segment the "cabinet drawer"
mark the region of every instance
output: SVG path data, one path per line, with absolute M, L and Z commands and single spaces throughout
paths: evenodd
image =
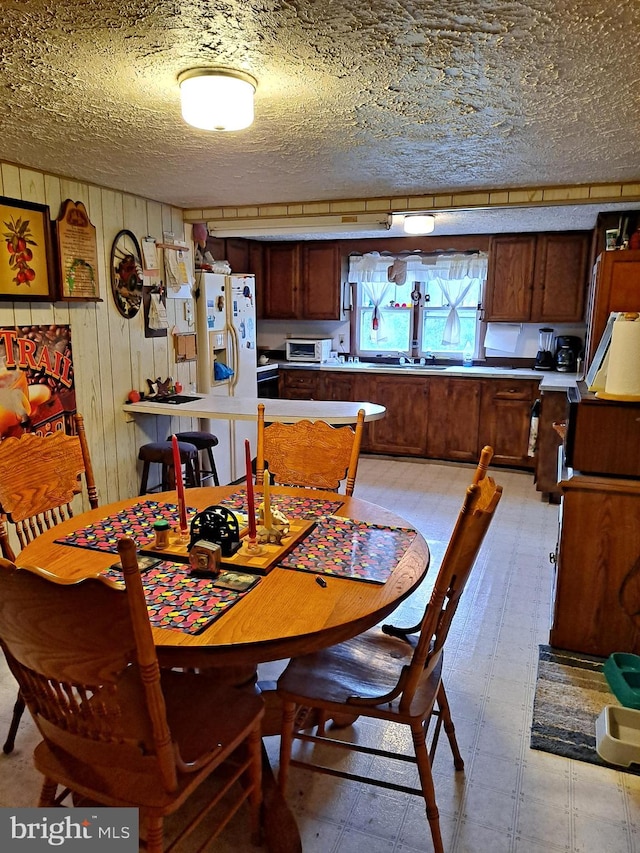
M 516 380 L 495 380 L 491 379 L 488 385 L 490 392 L 494 399 L 530 400 L 532 396 L 531 382 Z
M 285 387 L 298 388 L 315 388 L 317 384 L 318 378 L 314 373 L 302 371 L 293 373 L 285 371 L 283 375 L 283 380 Z

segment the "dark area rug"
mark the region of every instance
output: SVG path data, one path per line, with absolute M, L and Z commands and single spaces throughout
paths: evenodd
M 628 768 L 611 765 L 601 760 L 596 750 L 595 722 L 605 705 L 620 705 L 610 688 L 602 671 L 605 659 L 577 653 L 555 649 L 547 645 L 540 645 L 531 737 L 531 748 L 570 758 L 640 775 L 640 767 L 633 765 Z

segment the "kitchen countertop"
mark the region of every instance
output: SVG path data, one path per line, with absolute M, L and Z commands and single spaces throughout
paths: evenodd
M 135 403 L 123 405 L 122 409 L 128 416 L 148 414 L 159 416 L 192 417 L 205 419 L 256 420 L 258 403 L 263 403 L 265 407 L 265 420 L 269 422 L 293 423 L 305 419 L 314 420 L 319 419 L 334 424 L 346 424 L 355 423 L 359 408 L 365 409 L 365 421 L 377 420 L 384 417 L 386 410 L 384 406 L 368 402 L 326 401 L 318 400 L 287 400 L 262 398 L 228 397 L 210 394 L 199 395 L 197 400 L 176 404 L 156 402 L 152 398 Z
M 338 364 L 302 362 L 271 362 L 264 369 L 275 366 L 285 369 L 304 369 L 320 371 L 331 371 L 386 374 L 393 373 L 413 375 L 441 376 L 467 378 L 481 378 L 532 379 L 540 382 L 540 390 L 565 390 L 575 387 L 577 382 L 583 378 L 583 374 L 551 371 L 539 371 L 532 368 L 518 368 L 476 365 L 471 367 L 436 365 L 401 365 L 377 364 L 369 362 L 347 362 Z

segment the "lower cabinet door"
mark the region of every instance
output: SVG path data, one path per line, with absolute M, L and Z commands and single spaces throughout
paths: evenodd
M 370 389 L 370 401 L 386 407 L 386 415 L 380 420 L 370 422 L 366 449 L 375 453 L 415 456 L 426 456 L 427 438 L 428 397 L 429 380 L 425 377 L 392 376 L 380 375 L 372 378 Z
M 481 382 L 476 379 L 452 379 L 438 378 L 431 382 L 429 390 L 429 415 L 427 451 L 430 458 L 466 461 L 477 461 L 478 453 L 478 433 L 480 413 Z
M 490 445 L 494 448 L 493 464 L 530 468 L 534 468 L 534 459 L 528 456 L 528 448 L 531 419 L 531 410 L 538 383 L 520 380 L 483 380 L 479 434 L 479 447 Z

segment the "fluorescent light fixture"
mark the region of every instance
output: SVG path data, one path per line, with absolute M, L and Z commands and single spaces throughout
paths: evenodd
M 178 77 L 181 95 L 182 113 L 185 122 L 197 128 L 212 131 L 230 131 L 243 129 L 252 124 L 254 117 L 254 97 L 257 81 L 248 73 L 227 68 L 195 68 L 182 72 Z
M 244 219 L 240 219 L 233 221 L 211 220 L 206 223 L 211 234 L 218 237 L 268 237 L 286 234 L 343 233 L 375 232 L 389 230 L 391 219 L 386 213 L 356 213 L 350 214 Z
M 405 214 L 403 226 L 405 233 L 413 235 L 425 235 L 433 232 L 435 227 L 435 216 L 430 214 L 419 214 L 411 215 Z

